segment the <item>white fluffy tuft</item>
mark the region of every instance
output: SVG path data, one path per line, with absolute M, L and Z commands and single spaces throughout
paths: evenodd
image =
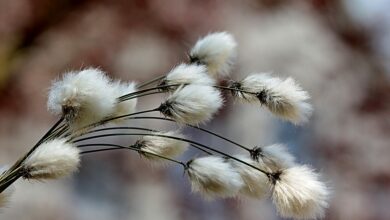
M 240 191 L 244 195 L 252 197 L 261 199 L 267 196 L 270 190 L 270 186 L 268 177 L 263 173 L 259 171 L 240 162 L 230 159 L 229 161 L 232 165 L 234 169 L 238 172 L 243 180 L 244 184 Z M 253 166 L 257 167 L 257 162 L 253 160 L 253 159 L 246 155 L 236 155 L 235 157 Z
M 215 84 L 215 80 L 208 75 L 206 67 L 204 65 L 200 65 L 190 64 L 192 65 L 184 64 L 180 64 L 169 72 L 166 77 L 164 81 L 166 85 L 179 84 L 192 84 L 207 85 L 211 86 Z
M 71 125 L 72 129 L 77 129 L 98 121 L 108 116 L 112 115 L 115 111 L 117 93 L 110 80 L 105 73 L 98 69 L 91 68 L 76 72 L 71 72 L 67 73 L 59 80 L 54 82 L 51 87 L 49 93 L 47 106 L 50 111 L 57 115 L 63 114 Z
M 144 136 L 138 143 L 141 145 L 142 155 L 151 160 L 159 162 L 163 160 L 155 156 L 146 153 L 151 153 L 159 155 L 170 158 L 176 157 L 182 154 L 186 151 L 188 147 L 188 143 L 183 141 L 166 137 L 152 136 Z M 166 132 L 161 132 L 151 133 L 158 135 L 170 136 L 180 138 L 185 138 L 185 136 L 178 132 L 174 131 L 170 131 Z
M 236 95 L 244 100 L 251 102 L 259 101 L 263 104 L 274 114 L 283 119 L 290 121 L 295 124 L 299 124 L 307 121 L 313 111 L 311 105 L 307 102 L 310 97 L 308 93 L 299 86 L 294 79 L 288 78 L 283 80 L 276 77 L 271 77 L 271 75 L 266 73 L 256 73 L 248 76 L 239 83 L 240 89 L 259 94 L 257 95 L 237 92 Z
M 227 75 L 231 69 L 231 67 L 236 56 L 236 48 L 237 44 L 233 36 L 226 32 L 219 32 L 215 33 L 212 33 L 198 40 L 190 52 L 191 61 L 206 65 L 210 74 L 216 76 L 219 74 L 223 75 Z
M 25 178 L 32 179 L 55 179 L 66 176 L 70 175 L 76 171 L 77 171 L 80 162 L 79 149 L 75 147 L 64 139 L 55 139 L 44 143 L 39 146 L 23 163 L 23 167 L 27 173 Z
M 319 181 L 319 175 L 310 168 L 306 166 L 298 166 L 283 170 L 280 175 L 274 186 L 272 198 L 275 205 L 279 213 L 282 217 L 298 219 L 310 219 L 323 218 L 325 210 L 328 206 L 329 191 L 325 184 Z
M 260 156 L 258 162 L 258 166 L 265 170 L 269 171 L 270 172 L 275 172 L 284 169 L 289 168 L 295 165 L 295 158 L 292 154 L 288 152 L 288 150 L 286 146 L 282 144 L 275 144 L 264 147 L 262 147 L 258 150 L 260 150 Z
M 4 191 L 0 193 L 0 208 L 5 207 L 9 204 L 10 200 L 11 197 L 14 191 L 14 187 L 13 185 L 9 185 Z M 7 171 L 7 169 L 10 167 L 6 166 L 2 166 L 1 168 L 0 166 L 0 175 Z
M 115 112 L 113 115 L 114 117 L 133 113 L 136 111 L 137 99 L 138 98 L 132 98 L 134 99 L 127 100 L 116 104 Z M 113 86 L 116 91 L 116 97 L 118 98 L 124 95 L 135 92 L 136 90 L 136 83 L 132 82 L 117 82 L 113 84 Z
M 239 191 L 244 185 L 244 183 L 240 175 L 232 166 L 232 165 L 223 158 L 214 156 L 209 156 L 205 157 L 197 158 L 190 162 L 187 171 L 192 187 L 193 192 L 199 192 L 207 198 L 222 197 L 232 197 L 237 195 Z
M 210 86 L 192 85 L 182 87 L 178 88 L 160 107 L 160 110 L 165 116 L 170 117 L 180 123 L 195 125 L 201 123 L 209 121 L 218 110 L 223 104 L 223 100 L 220 91 Z

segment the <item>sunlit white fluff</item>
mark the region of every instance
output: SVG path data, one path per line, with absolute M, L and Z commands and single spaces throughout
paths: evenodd
M 307 121 L 312 112 L 312 108 L 308 101 L 311 96 L 299 86 L 294 79 L 290 78 L 284 79 L 273 77 L 269 74 L 265 73 L 256 73 L 248 76 L 240 82 L 234 84 L 231 86 L 256 94 L 252 94 L 241 92 L 235 92 L 236 96 L 250 102 L 255 102 L 260 101 L 260 103 L 265 105 L 272 113 L 284 119 L 292 122 L 296 124 L 299 124 Z
M 166 132 L 159 132 L 151 133 L 151 135 L 162 135 L 160 136 L 144 136 L 138 142 L 143 153 L 142 154 L 147 158 L 153 160 L 162 161 L 157 157 L 146 153 L 151 153 L 160 155 L 165 157 L 172 158 L 176 157 L 182 154 L 186 151 L 188 147 L 188 143 L 180 140 L 170 138 L 168 136 L 179 138 L 186 138 L 182 134 L 176 131 L 170 131 Z M 163 137 L 167 135 L 168 137 Z
M 270 190 L 270 186 L 268 178 L 265 174 L 247 165 L 237 161 L 230 159 L 229 161 L 232 165 L 235 170 L 239 173 L 244 183 L 243 187 L 240 189 L 240 193 L 247 196 L 258 198 L 263 198 L 268 195 Z M 257 167 L 257 163 L 253 159 L 246 155 L 236 155 L 235 157 L 253 166 Z
M 241 188 L 243 187 L 244 183 L 240 175 L 232 166 L 232 165 L 223 158 L 214 156 L 203 157 L 197 158 L 189 162 L 189 166 L 187 172 L 189 178 L 194 192 L 199 192 L 207 198 L 220 197 L 229 197 L 236 196 Z
M 314 219 L 323 217 L 325 210 L 328 206 L 328 201 L 329 191 L 325 184 L 319 180 L 319 175 L 310 168 L 306 166 L 298 166 L 283 170 L 280 175 L 278 180 L 276 180 L 273 191 L 272 199 L 279 213 L 282 217 L 298 219 Z
M 212 33 L 198 40 L 190 52 L 190 57 L 192 62 L 198 63 L 206 65 L 210 74 L 217 77 L 217 74 L 227 75 L 231 69 L 231 67 L 236 56 L 236 48 L 237 44 L 233 36 L 226 32 L 219 32 L 215 33 Z
M 189 85 L 182 87 L 178 88 L 173 94 L 169 96 L 167 100 L 160 106 L 160 110 L 165 116 L 170 117 L 180 123 L 190 124 L 194 125 L 205 122 L 209 121 L 218 110 L 223 104 L 223 99 L 222 99 L 220 91 L 210 86 L 194 85 Z
M 76 129 L 98 121 L 108 116 L 112 115 L 115 111 L 117 100 L 116 101 L 117 92 L 112 85 L 111 80 L 107 77 L 105 73 L 98 69 L 91 68 L 80 71 L 76 71 L 67 73 L 60 79 L 54 82 L 51 87 L 49 93 L 47 106 L 50 111 L 57 115 L 63 114 L 70 124 L 73 129 Z
M 215 80 L 208 75 L 207 73 L 207 69 L 204 65 L 200 65 L 190 64 L 192 65 L 184 64 L 180 64 L 169 72 L 165 78 L 163 82 L 163 84 L 167 85 L 180 84 L 190 84 L 209 85 L 211 86 L 215 84 Z
M 258 166 L 267 171 L 272 172 L 291 167 L 295 165 L 295 160 L 294 156 L 290 153 L 285 145 L 281 144 L 275 144 L 267 146 L 255 148 L 259 155 L 258 156 Z
M 10 200 L 11 197 L 14 191 L 14 189 L 13 185 L 11 185 L 2 192 L 0 194 L 0 208 L 5 207 L 9 204 Z M 9 167 L 7 166 L 4 166 L 0 167 L 0 174 L 4 173 Z
M 73 174 L 78 169 L 80 161 L 79 153 L 79 149 L 69 143 L 64 139 L 55 139 L 49 141 L 42 144 L 24 161 L 22 166 L 26 173 L 24 177 L 30 179 L 55 179 Z
M 138 98 L 134 98 L 132 99 L 120 102 L 117 103 L 115 109 L 113 116 L 120 116 L 133 113 L 136 111 L 137 99 Z M 116 91 L 116 97 L 118 98 L 124 95 L 135 92 L 136 90 L 136 83 L 132 82 L 117 82 L 113 84 L 113 86 Z

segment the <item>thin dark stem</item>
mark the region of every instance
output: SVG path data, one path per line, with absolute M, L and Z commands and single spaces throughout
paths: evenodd
M 78 145 L 79 148 L 93 146 L 103 146 L 110 147 L 112 148 L 97 149 L 85 151 L 84 151 L 80 154 L 88 154 L 98 152 L 115 150 L 124 149 L 136 151 L 140 153 L 148 154 L 152 156 L 153 156 L 166 160 L 182 165 L 185 169 L 186 165 L 184 162 L 183 162 L 157 154 L 149 152 L 146 152 L 141 149 L 137 148 L 133 146 L 129 146 L 127 147 L 119 145 L 113 144 L 86 144 L 82 145 Z
M 119 101 L 126 100 L 126 99 L 135 95 L 141 94 L 147 92 L 155 90 L 158 90 L 171 87 L 174 86 L 179 86 L 182 84 L 174 84 L 170 85 L 163 85 L 150 88 L 141 90 L 124 95 L 118 98 Z
M 237 146 L 241 148 L 250 152 L 253 150 L 240 144 L 232 140 L 222 136 L 209 130 L 199 127 L 187 124 L 184 124 L 187 126 L 210 134 L 224 140 Z M 141 116 L 137 117 L 132 117 L 126 118 L 126 120 L 139 119 L 150 119 L 163 120 L 172 122 L 176 122 L 175 120 L 167 118 L 161 117 L 146 117 L 148 116 L 142 117 L 144 116 Z
M 214 85 L 215 88 L 227 90 L 240 92 L 254 95 L 255 95 L 259 94 L 255 92 L 252 92 L 236 88 L 226 87 L 227 86 Z
M 126 98 L 120 99 L 120 101 L 118 102 L 122 102 L 127 101 L 132 99 L 141 97 L 150 95 L 157 94 L 166 93 L 163 91 L 159 91 L 155 92 L 143 93 L 136 95 Z
M 127 127 L 121 126 L 123 127 L 118 127 L 104 128 L 93 130 L 88 132 L 82 135 L 85 135 L 99 132 L 103 131 L 118 130 L 139 130 L 151 132 L 162 132 L 160 131 L 146 128 L 138 127 Z M 189 144 L 193 147 L 209 155 L 212 155 L 212 153 L 208 151 L 193 144 Z M 78 141 L 79 140 L 75 140 L 74 142 Z M 171 137 L 175 137 L 173 136 L 168 136 Z
M 138 89 L 142 88 L 153 83 L 158 81 L 164 78 L 166 75 L 163 75 L 159 76 L 151 80 L 145 82 L 138 85 L 137 86 Z
M 191 140 L 175 137 L 164 135 L 158 134 L 138 133 L 117 133 L 115 134 L 106 134 L 93 136 L 84 138 L 74 141 L 74 143 L 76 143 L 82 141 L 100 138 L 104 137 L 117 136 L 149 136 L 164 137 L 178 140 L 187 142 L 201 147 L 214 152 L 222 155 L 226 157 L 239 162 L 255 169 L 261 172 L 267 176 L 267 177 L 271 177 L 271 173 L 269 173 L 239 159 L 223 152 L 197 142 Z

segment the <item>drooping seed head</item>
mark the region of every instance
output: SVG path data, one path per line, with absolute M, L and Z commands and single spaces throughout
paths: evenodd
M 153 133 L 149 136 L 144 136 L 137 142 L 137 146 L 142 150 L 141 154 L 145 157 L 151 160 L 161 162 L 162 160 L 155 156 L 149 154 L 147 153 L 151 153 L 163 156 L 169 158 L 173 158 L 181 155 L 186 151 L 188 147 L 188 143 L 180 140 L 170 138 L 168 137 L 185 138 L 185 136 L 180 133 L 176 131 L 170 131 L 166 132 L 157 132 Z M 154 135 L 162 135 L 160 136 L 152 136 Z
M 214 156 L 208 156 L 206 157 L 197 158 L 187 163 L 188 164 L 187 173 L 192 186 L 192 190 L 195 192 L 199 192 L 207 198 L 224 197 L 232 197 L 237 195 L 240 190 L 244 185 L 244 183 L 240 175 L 233 167 L 230 163 L 223 158 Z
M 312 106 L 307 102 L 310 97 L 307 92 L 302 89 L 292 78 L 282 79 L 276 77 L 272 77 L 270 74 L 264 73 L 256 73 L 248 76 L 240 82 L 231 83 L 230 88 L 238 88 L 242 90 L 250 92 L 251 93 L 239 92 L 234 92 L 235 96 L 243 100 L 250 102 L 256 102 L 260 101 L 260 103 L 265 105 L 272 113 L 285 120 L 290 121 L 295 124 L 299 124 L 307 121 L 312 112 Z
M 72 129 L 77 129 L 100 120 L 114 113 L 117 101 L 116 99 L 117 93 L 110 80 L 105 73 L 98 69 L 91 68 L 80 71 L 67 73 L 60 79 L 54 82 L 51 87 L 49 93 L 47 106 L 50 111 L 57 115 L 64 115 Z
M 260 168 L 269 172 L 274 172 L 291 167 L 295 165 L 295 160 L 294 156 L 290 153 L 285 145 L 281 144 L 274 144 L 269 146 L 261 147 L 255 147 L 251 152 L 251 158 L 256 161 L 257 161 L 257 166 L 261 167 Z
M 209 121 L 219 109 L 223 104 L 223 100 L 220 91 L 210 86 L 194 85 L 187 85 L 189 86 L 180 87 L 171 95 L 168 98 L 165 102 L 161 104 L 159 108 L 160 112 L 166 116 L 171 118 L 180 123 L 195 125 Z
M 218 74 L 225 75 L 229 74 L 234 60 L 236 56 L 236 48 L 237 44 L 235 40 L 232 35 L 226 32 L 218 32 L 216 33 L 212 33 L 198 40 L 190 52 L 190 59 L 191 63 L 196 63 L 206 65 L 209 73 L 213 76 L 216 77 Z
M 23 162 L 22 166 L 25 173 L 23 178 L 43 180 L 47 179 L 55 179 L 71 175 L 73 173 L 78 169 L 80 162 L 79 149 L 74 146 L 66 141 L 66 139 L 55 139 L 46 142 L 42 144 Z
M 283 170 L 275 181 L 273 189 L 272 199 L 280 215 L 285 218 L 304 219 L 312 219 L 321 218 L 324 216 L 325 210 L 328 206 L 329 191 L 325 184 L 319 180 L 319 175 L 310 168 L 306 166 L 298 166 Z

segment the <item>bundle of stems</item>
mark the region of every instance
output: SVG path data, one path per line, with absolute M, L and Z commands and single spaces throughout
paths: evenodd
M 92 68 L 66 73 L 51 86 L 48 99 L 48 109 L 60 118 L 30 150 L 0 175 L 0 206 L 7 201 L 11 185 L 20 178 L 38 180 L 55 179 L 70 175 L 79 169 L 81 156 L 107 151 L 120 150 L 134 151 L 156 164 L 168 162 L 182 166 L 190 181 L 194 192 L 199 192 L 207 198 L 247 196 L 261 199 L 270 196 L 280 215 L 297 219 L 305 219 L 323 217 L 329 193 L 327 187 L 313 169 L 306 165 L 299 165 L 288 151 L 286 146 L 279 144 L 261 147 L 249 147 L 200 126 L 212 119 L 223 106 L 224 102 L 223 94 L 229 94 L 241 101 L 256 104 L 266 108 L 277 117 L 298 125 L 307 121 L 312 111 L 311 105 L 307 102 L 310 96 L 292 78 L 282 79 L 267 73 L 253 73 L 241 80 L 233 80 L 229 75 L 236 56 L 236 42 L 231 34 L 224 32 L 210 34 L 198 40 L 189 53 L 189 62 L 177 65 L 168 73 L 138 85 L 132 82 L 124 82 L 112 80 L 101 70 Z M 233 155 L 213 146 L 199 142 L 183 135 L 180 130 L 164 131 L 143 127 L 125 126 L 135 120 L 160 120 L 178 124 L 180 128 L 187 127 L 220 139 L 242 150 L 242 154 Z M 136 106 L 138 99 L 156 94 L 164 94 L 168 97 L 154 108 L 137 111 Z M 106 137 L 122 137 L 134 136 L 138 138 L 134 143 L 119 145 L 106 140 Z M 195 157 L 188 161 L 181 161 L 176 158 L 185 152 L 189 147 L 199 150 L 201 156 Z

